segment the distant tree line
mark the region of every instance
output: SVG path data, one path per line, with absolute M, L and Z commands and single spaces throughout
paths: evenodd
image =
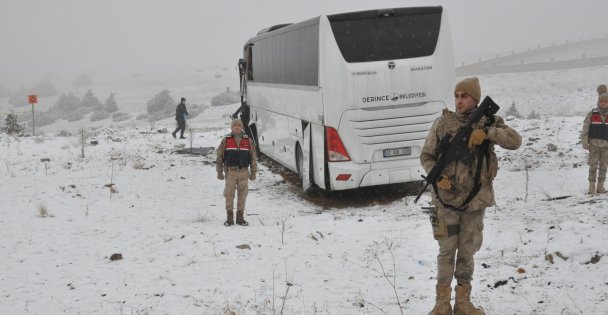
M 40 113 L 36 120 L 36 124 L 42 126 L 50 124 L 59 119 L 65 119 L 71 122 L 83 119 L 86 114 L 93 113 L 89 118 L 90 121 L 98 121 L 112 117 L 114 122 L 125 120 L 124 113 L 114 113 L 118 111 L 118 105 L 115 99 L 115 93 L 110 94 L 103 104 L 98 99 L 90 88 L 81 99 L 71 92 L 61 94 L 53 106 L 48 111 Z
M 27 95 L 35 94 L 39 97 L 44 97 L 57 95 L 58 92 L 49 79 L 46 79 L 30 88 L 22 86 L 12 93 L 8 88 L 0 85 L 0 97 L 9 97 L 8 103 L 14 106 L 23 106 L 28 105 Z M 72 86 L 77 87 L 87 86 L 93 84 L 93 81 L 88 74 L 82 73 L 75 78 L 72 82 Z

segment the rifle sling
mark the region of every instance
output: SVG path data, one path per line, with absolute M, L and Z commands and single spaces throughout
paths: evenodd
M 480 180 L 484 157 L 487 161 L 490 153 L 488 152 L 489 146 L 489 140 L 484 140 L 479 149 L 478 154 L 478 161 L 476 169 L 475 179 L 474 180 L 475 184 L 473 188 L 463 203 L 458 207 L 448 204 L 443 201 L 439 195 L 438 190 L 436 183 L 432 184 L 433 188 L 438 199 L 444 207 L 457 211 L 464 212 L 466 209 L 466 207 L 478 193 L 480 190 L 482 185 Z

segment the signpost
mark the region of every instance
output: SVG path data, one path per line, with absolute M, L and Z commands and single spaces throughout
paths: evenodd
M 35 128 L 34 111 L 34 104 L 38 103 L 37 102 L 37 95 L 28 95 L 28 101 L 32 106 L 32 122 L 33 132 L 33 136 L 35 136 Z

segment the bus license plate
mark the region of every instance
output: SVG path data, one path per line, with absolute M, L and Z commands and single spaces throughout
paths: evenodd
M 384 149 L 383 151 L 383 155 L 385 158 L 388 157 L 400 156 L 407 155 L 411 155 L 411 147 L 402 147 L 400 148 L 388 149 Z

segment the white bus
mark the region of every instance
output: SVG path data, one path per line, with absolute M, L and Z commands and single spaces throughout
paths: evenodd
M 305 191 L 312 184 L 328 190 L 342 190 L 368 186 L 419 181 L 423 172 L 419 160 L 421 148 L 433 121 L 453 98 L 454 67 L 451 37 L 445 11 L 438 6 L 373 10 L 322 16 L 298 23 L 277 25 L 261 31 L 244 45 L 244 58 L 240 60 L 242 103 L 248 106 L 250 131 L 262 153 L 298 174 Z

